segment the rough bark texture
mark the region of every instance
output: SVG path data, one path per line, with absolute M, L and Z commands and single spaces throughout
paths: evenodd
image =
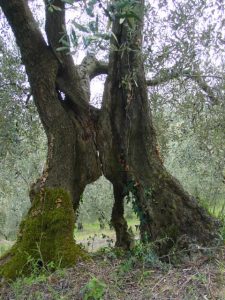
M 133 240 L 131 235 L 128 231 L 128 226 L 126 221 L 124 217 L 124 202 L 123 204 L 124 198 L 124 193 L 122 184 L 121 186 L 114 184 L 113 188 L 114 190 L 114 198 L 115 200 L 112 211 L 112 217 L 111 222 L 116 232 L 116 241 L 115 246 L 118 247 L 125 248 L 123 249 L 127 250 L 131 249 L 133 244 Z
M 152 116 L 149 106 L 144 69 L 141 53 L 142 30 L 142 24 L 136 19 L 136 26 L 131 27 L 125 20 L 121 25 L 118 17 L 113 26 L 114 37 L 111 44 L 118 50 L 110 52 L 109 73 L 105 89 L 103 108 L 100 120 L 100 129 L 99 143 L 103 140 L 100 151 L 104 174 L 113 184 L 120 183 L 125 191 L 133 193 L 134 199 L 134 207 L 139 216 L 141 224 L 140 226 L 142 239 L 146 240 L 157 241 L 158 251 L 162 255 L 168 253 L 172 247 L 184 248 L 193 243 L 208 245 L 215 241 L 218 224 L 204 209 L 199 206 L 196 200 L 185 192 L 178 181 L 169 174 L 163 165 L 158 148 L 155 130 L 152 123 Z M 139 2 L 139 10 L 143 5 L 143 1 Z
M 61 1 L 57 3 L 63 10 L 51 15 L 46 11 L 46 30 L 50 47 L 46 44 L 25 1 L 14 0 L 12 1 L 0 1 L 1 6 L 13 30 L 20 48 L 23 62 L 26 68 L 34 99 L 48 139 L 48 153 L 46 166 L 42 176 L 32 186 L 30 194 L 32 206 L 22 224 L 18 240 L 13 248 L 2 260 L 1 274 L 8 278 L 14 278 L 23 272 L 27 272 L 27 260 L 29 255 L 35 260 L 41 260 L 41 264 L 47 264 L 52 261 L 57 264 L 60 260 L 65 267 L 74 264 L 76 260 L 85 256 L 84 252 L 76 245 L 73 236 L 75 217 L 74 211 L 78 208 L 81 194 L 87 184 L 96 180 L 101 174 L 100 163 L 97 153 L 95 139 L 95 120 L 97 111 L 88 104 L 87 96 L 77 69 L 73 64 L 72 58 L 64 53 L 56 54 L 55 48 L 59 39 L 59 32 L 64 24 L 64 5 Z
M 131 27 L 128 18 L 121 22 L 120 18 L 116 17 L 113 26 L 114 34 L 111 41 L 111 50 L 108 68 L 92 58 L 92 64 L 87 64 L 88 56 L 80 67 L 76 67 L 71 56 L 67 54 L 68 50 L 57 53 L 56 49 L 61 46 L 59 41 L 65 25 L 64 2 L 55 0 L 53 4 L 62 10 L 51 13 L 46 8 L 46 32 L 48 40 L 47 45 L 37 26 L 25 0 L 0 0 L 0 4 L 12 28 L 21 51 L 22 59 L 25 65 L 35 102 L 48 139 L 48 154 L 46 168 L 41 178 L 32 186 L 31 193 L 32 206 L 21 226 L 20 236 L 15 246 L 2 260 L 2 274 L 7 277 L 14 278 L 24 270 L 25 260 L 19 259 L 19 255 L 25 257 L 26 252 L 35 259 L 41 259 L 41 265 L 50 261 L 59 262 L 58 252 L 64 266 L 71 265 L 80 257 L 84 257 L 84 253 L 73 242 L 73 231 L 74 211 L 78 208 L 81 195 L 86 185 L 94 181 L 103 173 L 113 184 L 115 200 L 112 213 L 112 223 L 116 231 L 117 240 L 115 245 L 129 249 L 133 241 L 127 229 L 123 206 L 124 197 L 132 193 L 134 197 L 133 205 L 141 221 L 141 235 L 143 240 L 155 240 L 164 239 L 165 243 L 158 243 L 159 253 L 165 254 L 176 244 L 181 247 L 187 247 L 182 242 L 185 235 L 187 244 L 194 242 L 207 245 L 214 239 L 216 231 L 216 223 L 197 203 L 165 169 L 159 155 L 155 131 L 149 106 L 141 52 L 142 28 L 142 12 L 138 18 L 133 18 Z M 103 99 L 103 105 L 100 111 L 89 105 L 89 84 L 91 79 L 101 72 L 108 72 Z M 141 0 L 139 6 L 139 12 L 144 5 Z M 38 246 L 40 258 L 35 255 Z

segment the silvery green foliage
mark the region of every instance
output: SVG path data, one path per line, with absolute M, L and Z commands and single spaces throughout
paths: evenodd
M 86 187 L 82 197 L 81 205 L 79 211 L 79 220 L 83 222 L 92 222 L 97 221 L 99 217 L 104 217 L 106 222 L 109 222 L 110 218 L 111 211 L 113 203 L 113 189 L 112 185 L 106 178 L 102 176 L 97 181 L 92 184 L 90 184 Z
M 1 53 L 0 68 L 0 156 L 0 238 L 11 239 L 15 238 L 16 231 L 23 216 L 27 211 L 30 205 L 28 193 L 31 182 L 35 180 L 40 172 L 45 160 L 45 145 L 46 141 L 35 107 L 29 94 L 30 93 L 29 86 L 27 82 L 24 69 L 21 63 L 17 49 L 11 50 L 0 40 L 0 49 Z
M 83 194 L 81 203 L 79 211 L 79 221 L 84 222 L 95 222 L 99 220 L 99 218 L 103 218 L 105 225 L 109 224 L 111 217 L 112 208 L 114 200 L 113 193 L 113 187 L 111 183 L 102 175 L 99 179 L 92 184 L 87 185 Z M 125 207 L 125 214 L 127 218 L 131 218 L 134 214 L 132 212 L 131 204 L 126 202 L 126 199 L 124 199 Z
M 225 165 L 225 146 L 224 142 L 225 138 L 225 106 L 224 101 L 215 105 L 209 105 L 201 93 L 196 92 L 196 87 L 190 84 L 188 90 L 178 85 L 168 84 L 160 91 L 154 92 L 151 94 L 154 104 L 154 118 L 165 164 L 172 174 L 178 178 L 189 192 L 197 197 L 213 210 L 217 213 L 223 207 L 225 191 L 224 177 Z M 167 101 L 163 103 L 166 93 Z M 215 210 L 216 206 L 221 208 Z

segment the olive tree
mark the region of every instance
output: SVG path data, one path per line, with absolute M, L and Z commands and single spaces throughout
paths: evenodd
M 217 223 L 197 202 L 165 168 L 160 155 L 148 97 L 147 84 L 152 82 L 146 80 L 142 51 L 144 13 L 145 5 L 143 0 L 116 1 L 107 9 L 103 10 L 113 24 L 107 63 L 103 63 L 92 56 L 91 63 L 86 63 L 90 56 L 86 57 L 80 65 L 75 65 L 71 54 L 68 50 L 69 40 L 66 30 L 65 5 L 74 1 L 45 1 L 45 30 L 46 40 L 36 22 L 26 0 L 14 0 L 8 1 L 0 0 L 0 5 L 14 33 L 28 77 L 35 103 L 48 140 L 48 155 L 45 169 L 42 175 L 32 187 L 30 193 L 32 205 L 21 225 L 17 242 L 10 252 L 2 259 L 2 274 L 6 277 L 14 278 L 21 270 L 29 272 L 26 254 L 30 257 L 38 258 L 40 266 L 50 261 L 61 262 L 62 267 L 74 264 L 78 260 L 87 256 L 73 240 L 74 214 L 78 208 L 81 197 L 86 185 L 96 180 L 103 174 L 113 184 L 114 202 L 112 213 L 112 223 L 116 232 L 116 245 L 129 250 L 132 243 L 124 215 L 124 207 L 123 203 L 125 196 L 132 194 L 133 206 L 140 219 L 140 228 L 142 240 L 160 241 L 157 249 L 160 254 L 167 254 L 174 245 L 178 248 L 186 247 L 190 244 L 210 245 L 216 237 Z M 90 104 L 89 83 L 98 74 L 107 74 L 101 108 L 96 108 Z

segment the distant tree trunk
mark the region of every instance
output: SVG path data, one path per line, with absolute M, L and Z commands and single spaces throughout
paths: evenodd
M 53 4 L 61 9 L 52 13 L 46 8 L 46 33 L 48 40 L 47 45 L 27 5 L 27 0 L 0 0 L 0 4 L 14 32 L 25 65 L 35 102 L 48 139 L 48 155 L 46 167 L 41 178 L 32 186 L 31 193 L 32 206 L 21 225 L 18 239 L 12 250 L 1 259 L 1 275 L 13 279 L 22 272 L 28 272 L 32 265 L 26 264 L 32 257 L 40 267 L 52 261 L 67 267 L 74 264 L 78 258 L 85 258 L 85 253 L 74 243 L 73 234 L 75 213 L 79 205 L 80 197 L 86 185 L 94 181 L 103 173 L 113 184 L 115 201 L 112 214 L 112 223 L 116 231 L 117 240 L 116 245 L 128 249 L 132 246 L 132 240 L 127 229 L 123 205 L 124 197 L 132 193 L 135 199 L 133 204 L 141 222 L 141 238 L 155 241 L 166 237 L 166 243 L 159 244 L 159 253 L 166 253 L 186 235 L 188 244 L 194 241 L 203 245 L 210 244 L 216 235 L 216 223 L 197 203 L 164 168 L 158 152 L 155 130 L 152 124 L 152 117 L 149 105 L 141 51 L 142 23 L 134 17 L 131 26 L 127 19 L 123 20 L 116 16 L 113 26 L 114 34 L 111 41 L 111 49 L 108 71 L 108 77 L 106 81 L 102 109 L 98 110 L 89 105 L 89 79 L 100 72 L 98 64 L 93 60 L 94 67 L 82 65 L 82 72 L 86 73 L 84 81 L 79 68 L 75 66 L 68 50 L 57 52 L 65 23 L 65 3 L 60 0 L 55 0 Z M 138 10 L 142 8 L 144 3 L 140 0 Z M 143 20 L 143 14 L 138 17 Z

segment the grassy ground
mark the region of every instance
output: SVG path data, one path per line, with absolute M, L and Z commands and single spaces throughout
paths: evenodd
M 167 263 L 160 263 L 156 256 L 154 256 L 150 249 L 143 249 L 138 243 L 133 253 L 124 255 L 120 252 L 107 248 L 101 251 L 96 254 L 92 254 L 92 259 L 88 262 L 81 262 L 72 268 L 65 270 L 58 270 L 52 274 L 46 272 L 38 276 L 34 273 L 29 278 L 21 278 L 10 284 L 5 283 L 1 285 L 0 295 L 0 299 L 5 300 L 97 300 L 184 300 L 225 300 L 225 249 L 219 249 L 210 255 L 199 253 L 193 261 L 188 261 L 175 267 Z
M 34 271 L 30 277 L 17 279 L 15 282 L 11 283 L 4 282 L 0 283 L 0 299 L 3 300 L 201 300 L 225 300 L 225 248 L 221 247 L 210 249 L 199 250 L 191 259 L 189 257 L 174 264 L 161 262 L 155 254 L 151 245 L 143 246 L 138 240 L 132 252 L 124 253 L 111 247 L 104 247 L 113 244 L 110 240 L 114 240 L 115 236 L 114 232 L 107 227 L 101 231 L 97 222 L 96 224 L 84 224 L 83 231 L 75 230 L 75 237 L 78 242 L 82 242 L 88 250 L 92 252 L 90 255 L 91 260 L 87 262 L 80 262 L 72 268 L 63 270 L 59 268 L 52 274 L 46 269 L 42 274 L 38 274 L 36 266 L 34 264 Z M 128 222 L 133 231 L 136 232 L 137 219 L 133 219 Z M 8 242 L 3 250 L 10 246 Z M 171 256 L 171 261 L 179 255 L 175 256 Z M 98 252 L 93 252 L 98 248 Z
M 103 246 L 112 246 L 115 240 L 115 234 L 114 230 L 110 230 L 109 226 L 107 225 L 104 229 L 100 229 L 99 224 L 98 222 L 90 224 L 91 223 L 84 223 L 83 226 L 83 230 L 81 231 L 76 228 L 74 232 L 74 236 L 78 244 L 79 243 L 80 243 L 84 245 L 88 251 L 94 251 Z M 0 240 L 0 256 L 4 254 L 6 251 L 10 249 L 14 242 L 5 240 Z M 137 219 L 133 218 L 134 219 L 128 219 L 128 226 L 133 229 L 132 230 L 135 234 L 137 231 L 135 226 L 139 223 Z
M 104 233 L 102 234 L 108 235 L 110 236 L 113 232 L 113 230 L 110 230 L 109 226 L 107 224 L 103 230 L 100 229 L 99 224 L 100 223 L 96 222 L 91 224 L 89 223 L 83 223 L 83 229 L 84 230 L 80 231 L 77 229 L 75 229 L 75 238 L 78 240 L 87 238 L 91 235 L 95 234 L 99 234 L 97 235 Z M 135 231 L 135 225 L 139 225 L 139 221 L 135 218 L 132 219 L 129 219 L 127 220 L 128 224 L 128 226 L 132 228 L 133 231 Z
M 0 240 L 0 256 L 4 254 L 4 253 L 10 249 L 14 242 L 5 240 Z
M 225 218 L 225 199 L 218 199 L 214 201 L 209 201 L 205 200 L 199 203 L 204 207 L 214 216 L 216 217 L 223 218 L 221 217 Z
M 115 231 L 110 229 L 108 225 L 103 229 L 100 229 L 99 224 L 98 222 L 92 224 L 86 223 L 83 224 L 83 230 L 81 231 L 77 229 L 75 229 L 75 233 L 74 233 L 76 241 L 79 243 L 83 244 L 88 251 L 95 251 L 101 247 L 108 246 L 113 246 L 115 241 Z M 128 227 L 131 228 L 132 232 L 137 235 L 137 230 L 135 226 L 139 224 L 138 220 L 134 218 L 132 219 L 128 219 Z

